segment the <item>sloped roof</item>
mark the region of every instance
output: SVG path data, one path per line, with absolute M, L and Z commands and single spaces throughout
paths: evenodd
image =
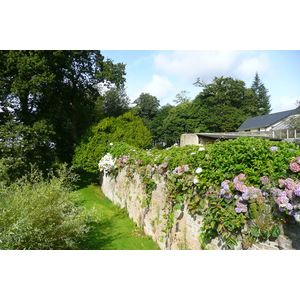
M 297 108 L 292 110 L 291 110 L 265 115 L 249 118 L 237 129 L 238 131 L 243 130 L 247 130 L 255 128 L 265 128 L 270 126 L 274 124 L 291 115 L 298 114 L 300 111 L 300 107 Z

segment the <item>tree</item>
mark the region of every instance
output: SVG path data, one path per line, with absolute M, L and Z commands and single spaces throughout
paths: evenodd
M 55 132 L 55 142 L 57 154 L 62 161 L 70 161 L 76 143 L 91 124 L 94 119 L 94 108 L 99 93 L 97 85 L 101 82 L 107 81 L 115 83 L 118 87 L 124 85 L 125 65 L 121 64 L 115 64 L 110 60 L 104 61 L 104 58 L 99 51 L 30 51 L 1 51 L 0 58 L 0 82 L 1 86 L 0 97 L 2 107 L 13 109 L 14 118 L 26 125 L 30 125 L 39 120 L 45 120 L 52 125 Z
M 164 106 L 158 109 L 158 110 L 150 125 L 150 130 L 153 137 L 154 143 L 160 142 L 167 143 L 167 136 L 165 131 L 164 122 L 164 121 L 168 116 L 174 107 L 174 106 L 168 104 Z
M 152 144 L 152 137 L 150 132 L 139 117 L 135 116 L 132 113 L 128 112 L 123 115 L 116 118 L 112 117 L 106 118 L 102 120 L 96 125 L 91 128 L 84 137 L 76 148 L 73 163 L 75 167 L 83 169 L 90 172 L 97 172 L 97 165 L 99 161 L 110 149 L 110 143 L 123 142 L 138 148 L 150 148 Z
M 171 110 L 163 121 L 163 132 L 162 137 L 163 135 L 164 140 L 167 144 L 169 146 L 180 140 L 181 134 L 195 132 L 196 129 L 200 127 L 201 120 L 194 113 L 193 107 L 194 107 L 193 103 L 189 102 L 185 102 L 178 105 Z
M 257 108 L 258 110 L 257 115 L 265 115 L 270 113 L 271 109 L 270 101 L 270 97 L 268 94 L 268 89 L 266 89 L 264 85 L 260 79 L 257 72 L 256 73 L 255 77 L 251 86 L 252 91 L 254 92 L 257 98 Z
M 174 102 L 177 104 L 185 103 L 186 102 L 190 102 L 191 100 L 191 98 L 187 96 L 189 92 L 188 92 L 184 90 L 177 94 L 176 95 Z
M 200 121 L 199 124 L 209 132 L 214 132 L 235 131 L 242 123 L 245 119 L 256 115 L 257 111 L 255 94 L 251 90 L 246 88 L 243 81 L 229 77 L 215 77 L 212 83 L 209 84 L 201 83 L 201 87 L 203 87 L 203 91 L 197 96 L 193 102 L 194 106 L 194 113 Z
M 140 116 L 142 119 L 149 120 L 151 121 L 154 117 L 155 116 L 160 105 L 160 103 L 158 99 L 154 96 L 148 93 L 141 93 L 141 94 L 134 102 L 138 108 L 139 107 L 141 110 L 141 114 Z
M 0 173 L 0 177 L 6 177 L 8 181 L 13 181 L 17 178 L 19 178 L 30 171 L 33 166 L 34 166 L 45 173 L 52 167 L 55 161 L 55 156 L 53 139 L 54 134 L 49 125 L 43 121 L 37 121 L 32 126 L 19 123 L 10 122 L 0 126 L 0 154 L 1 152 L 0 163 L 2 166 L 2 176 Z
M 98 120 L 102 118 L 109 117 L 117 117 L 123 114 L 127 111 L 128 111 L 129 107 L 130 100 L 125 91 L 124 87 L 119 87 L 114 86 L 100 96 L 98 98 L 95 109 L 98 113 L 96 117 Z

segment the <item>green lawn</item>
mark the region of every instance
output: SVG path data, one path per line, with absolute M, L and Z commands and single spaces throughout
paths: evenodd
M 80 203 L 90 210 L 94 209 L 100 217 L 100 221 L 91 222 L 91 228 L 86 241 L 82 244 L 81 249 L 96 250 L 159 250 L 159 248 L 151 238 L 146 236 L 143 232 L 128 216 L 126 211 L 113 204 L 109 199 L 105 197 L 100 188 L 95 182 L 92 177 L 85 174 L 79 183 L 79 187 L 76 192 L 80 198 Z

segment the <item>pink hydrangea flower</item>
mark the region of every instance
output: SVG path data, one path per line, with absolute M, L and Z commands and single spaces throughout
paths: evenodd
M 247 187 L 244 182 L 239 181 L 235 181 L 237 182 L 234 182 L 234 188 L 238 191 L 242 192 L 242 193 L 246 191 L 247 189 Z
M 281 187 L 282 189 L 285 185 L 285 180 L 283 179 L 279 179 L 278 181 L 280 189 Z
M 267 176 L 263 176 L 260 178 L 263 185 L 265 185 L 269 183 L 269 178 Z
M 183 168 L 185 172 L 189 171 L 189 166 L 187 165 L 183 165 L 182 168 Z
M 289 178 L 288 177 L 285 181 L 285 187 L 290 190 L 294 189 L 295 185 L 296 185 L 293 179 Z
M 290 170 L 293 172 L 299 172 L 300 170 L 300 165 L 296 162 L 291 162 L 290 165 Z
M 240 174 L 234 178 L 233 182 L 239 181 L 243 181 L 246 180 L 246 175 L 242 173 Z
M 236 206 L 235 210 L 237 213 L 246 212 L 247 212 L 247 204 L 244 203 L 240 201 L 236 201 Z

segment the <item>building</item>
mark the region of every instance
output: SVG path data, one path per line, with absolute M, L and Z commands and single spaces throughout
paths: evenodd
M 295 109 L 266 115 L 259 116 L 257 117 L 249 118 L 236 130 L 240 133 L 245 133 L 247 132 L 255 134 L 259 134 L 272 137 L 274 138 L 292 140 L 300 138 L 300 127 L 298 128 L 291 125 L 291 120 L 295 118 L 300 117 L 300 106 Z
M 291 110 L 271 114 L 248 118 L 237 130 L 237 132 L 213 133 L 204 133 L 182 134 L 180 141 L 180 146 L 189 145 L 199 145 L 203 146 L 207 144 L 213 143 L 217 140 L 235 139 L 241 136 L 246 136 L 257 137 L 273 140 L 280 141 L 284 140 L 292 142 L 300 140 L 300 105 L 298 108 Z M 299 117 L 299 128 L 290 124 L 292 119 Z
M 256 134 L 248 132 L 228 132 L 226 133 L 198 133 L 182 134 L 180 140 L 180 146 L 191 145 L 195 145 L 204 146 L 208 144 L 211 144 L 218 140 L 222 140 L 235 139 L 242 136 L 249 136 L 257 138 L 262 138 L 277 141 L 281 141 L 282 139 L 270 136 L 267 136 L 263 134 Z

